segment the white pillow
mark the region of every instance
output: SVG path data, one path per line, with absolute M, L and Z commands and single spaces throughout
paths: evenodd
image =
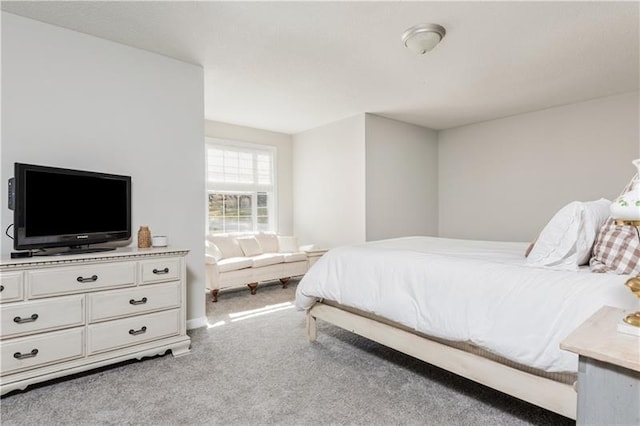
M 243 253 L 235 238 L 231 236 L 214 235 L 210 237 L 210 241 L 216 245 L 222 256 L 222 258 L 244 257 Z
M 263 254 L 263 250 L 256 237 L 252 236 L 250 237 L 244 237 L 236 239 L 242 250 L 245 256 L 255 256 Z
M 264 253 L 279 253 L 278 239 L 275 233 L 266 233 L 262 232 L 255 236 L 259 243 L 262 248 Z
M 278 240 L 279 250 L 280 253 L 292 253 L 299 252 L 299 245 L 298 247 L 297 237 L 291 236 L 277 236 Z
M 585 202 L 573 201 L 559 210 L 546 225 L 538 237 L 536 242 L 527 259 L 527 264 L 531 266 L 546 267 L 563 270 L 577 270 L 579 266 L 586 264 L 590 258 L 593 245 L 598 231 L 609 215 L 610 201 L 603 198 L 597 201 Z
M 220 261 L 223 257 L 222 253 L 212 240 L 211 237 L 207 237 L 205 244 L 206 255 L 213 257 L 216 261 Z
M 592 255 L 592 251 L 595 241 L 600 230 L 610 215 L 610 209 L 611 201 L 603 198 L 599 200 L 583 203 L 584 210 L 583 219 L 583 227 L 580 233 L 580 237 L 578 243 L 578 256 L 577 260 L 579 266 L 588 264 Z

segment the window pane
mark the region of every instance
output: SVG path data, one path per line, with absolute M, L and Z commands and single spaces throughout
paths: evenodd
M 254 183 L 253 170 L 253 155 L 249 153 L 239 153 L 238 174 L 238 182 L 247 183 Z
M 209 231 L 212 232 L 224 232 L 224 222 L 223 218 L 219 217 L 213 217 L 215 218 L 210 217 L 209 224 Z
M 223 194 L 209 194 L 209 216 L 222 216 L 223 206 Z
M 260 231 L 270 231 L 269 226 L 268 218 L 258 218 L 257 230 Z
M 223 150 L 214 148 L 209 148 L 207 158 L 207 180 L 214 182 L 224 182 L 223 154 Z
M 272 180 L 271 181 L 272 171 L 272 160 L 270 155 L 261 154 L 257 156 L 257 168 L 258 180 L 257 178 L 259 184 L 271 184 Z
M 239 229 L 238 222 L 238 218 L 236 217 L 226 217 L 224 220 L 224 232 L 237 232 Z
M 237 175 L 238 163 L 239 161 L 237 152 L 229 151 L 224 151 L 223 158 L 224 166 L 225 170 L 225 174 L 233 175 Z
M 249 232 L 253 231 L 253 219 L 250 217 L 240 217 L 238 220 L 238 231 L 243 232 Z
M 238 195 L 232 195 L 226 194 L 228 195 L 224 195 L 224 216 L 238 216 Z
M 270 231 L 269 209 L 266 206 L 269 194 L 264 192 L 251 194 L 241 193 L 232 194 L 208 193 L 208 203 L 209 207 L 208 218 L 209 232 L 241 232 Z M 265 205 L 264 207 L 256 207 L 255 213 L 253 207 L 254 199 L 259 202 Z M 254 230 L 254 217 L 257 224 Z
M 257 206 L 260 207 L 267 207 L 267 194 L 263 192 L 259 192 L 257 195 Z
M 239 215 L 242 216 L 252 216 L 252 197 L 249 195 L 242 195 L 240 196 L 239 197 Z

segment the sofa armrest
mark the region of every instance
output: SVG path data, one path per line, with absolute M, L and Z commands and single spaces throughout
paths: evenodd
M 211 255 L 207 254 L 205 254 L 205 264 L 208 265 L 217 265 L 217 261 L 215 257 Z

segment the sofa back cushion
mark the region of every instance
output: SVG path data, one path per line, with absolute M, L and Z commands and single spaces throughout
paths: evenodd
M 224 259 L 228 258 L 237 257 L 243 257 L 244 253 L 238 244 L 235 237 L 230 236 L 226 235 L 215 235 L 211 236 L 210 240 L 217 248 L 221 254 Z
M 297 240 L 297 237 L 293 236 L 278 236 L 277 239 L 278 239 L 279 251 L 281 253 L 291 253 L 298 252 L 299 248 Z
M 255 256 L 263 254 L 263 250 L 258 240 L 253 235 L 249 237 L 240 237 L 236 238 L 236 242 L 237 241 L 245 256 Z
M 279 251 L 278 238 L 275 233 L 266 233 L 262 232 L 258 234 L 257 233 L 256 237 L 264 253 L 278 253 Z
M 222 253 L 212 240 L 212 236 L 208 236 L 205 241 L 205 245 L 206 255 L 209 256 L 213 257 L 216 261 L 221 260 L 223 257 Z

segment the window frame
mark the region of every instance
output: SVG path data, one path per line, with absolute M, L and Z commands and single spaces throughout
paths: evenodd
M 277 162 L 277 147 L 275 146 L 205 136 L 205 229 L 207 233 L 239 232 L 237 231 L 210 231 L 209 226 L 209 194 L 251 195 L 252 199 L 252 224 L 253 230 L 248 232 L 258 232 L 258 208 L 257 201 L 259 193 L 267 193 L 268 225 L 268 232 L 277 232 L 278 223 Z M 240 151 L 247 151 L 253 154 L 261 153 L 268 153 L 271 157 L 271 185 L 263 185 L 256 183 L 244 183 L 210 182 L 209 177 L 209 147 L 217 147 Z M 257 171 L 257 164 L 254 156 L 254 176 Z

